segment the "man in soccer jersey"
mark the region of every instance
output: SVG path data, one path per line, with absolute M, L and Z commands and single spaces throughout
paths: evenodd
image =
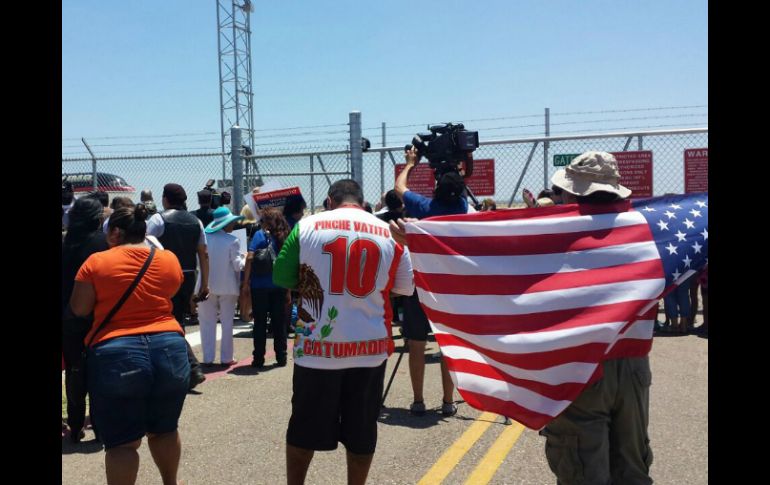
M 383 389 L 386 360 L 392 352 L 390 294 L 411 295 L 414 289 L 412 267 L 406 249 L 392 239 L 388 224 L 363 210 L 363 193 L 357 182 L 348 179 L 335 182 L 329 189 L 327 201 L 330 210 L 299 220 L 287 238 L 274 265 L 273 280 L 276 285 L 299 291 L 298 316 L 293 354 L 294 364 L 292 410 L 287 433 L 287 477 L 289 485 L 303 484 L 315 450 L 336 450 L 339 441 L 347 448 L 348 484 L 365 484 L 376 446 L 377 428 Z

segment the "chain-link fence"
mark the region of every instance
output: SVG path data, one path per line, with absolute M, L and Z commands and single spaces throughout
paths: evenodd
M 480 199 L 492 197 L 500 207 L 523 203 L 521 193 L 524 187 L 536 194 L 542 189 L 551 186 L 550 178 L 560 167 L 554 165 L 554 155 L 575 155 L 591 150 L 614 152 L 652 151 L 652 195 L 661 195 L 665 193 L 683 193 L 685 172 L 684 165 L 685 149 L 708 148 L 708 128 L 669 131 L 655 131 L 578 136 L 522 139 L 518 140 L 482 141 L 480 147 L 472 154 L 475 160 L 494 159 L 494 193 L 476 196 Z M 380 194 L 394 187 L 395 177 L 395 165 L 404 163 L 403 147 L 374 148 L 364 155 L 364 185 L 366 200 L 379 201 Z
M 493 159 L 494 177 L 492 193 L 477 194 L 478 199 L 493 198 L 499 206 L 519 205 L 522 201 L 521 192 L 524 187 L 535 193 L 550 185 L 550 178 L 559 167 L 554 166 L 554 155 L 574 155 L 590 150 L 617 152 L 652 151 L 651 195 L 685 192 L 685 149 L 708 148 L 708 128 L 695 128 L 665 131 L 648 131 L 484 141 L 474 153 L 474 160 Z M 210 179 L 215 179 L 217 190 L 235 191 L 230 154 L 208 153 L 196 154 L 130 157 L 62 159 L 62 174 L 82 174 L 70 178 L 81 180 L 75 190 L 92 190 L 93 183 L 90 177 L 96 167 L 98 186 L 114 195 L 121 194 L 138 201 L 138 191 L 150 188 L 159 202 L 163 185 L 170 182 L 180 183 L 188 193 L 188 209 L 193 210 L 198 207 L 196 193 Z M 277 179 L 284 187 L 299 186 L 311 210 L 317 210 L 322 204 L 331 183 L 342 178 L 351 178 L 351 153 L 347 150 L 331 151 L 310 151 L 302 153 L 266 152 L 243 157 L 242 191 L 247 194 L 250 188 Z M 374 204 L 384 192 L 394 187 L 396 165 L 404 162 L 403 146 L 372 148 L 362 155 L 362 180 L 366 200 Z M 131 186 L 135 192 L 124 189 L 121 185 Z
M 126 196 L 138 202 L 140 190 L 151 190 L 157 205 L 160 205 L 163 187 L 167 183 L 173 182 L 183 186 L 188 196 L 187 204 L 189 211 L 199 208 L 196 193 L 203 188 L 209 179 L 215 179 L 220 188 L 225 186 L 232 177 L 231 165 L 229 161 L 229 156 L 217 153 L 120 157 L 95 159 L 62 159 L 62 176 L 73 182 L 75 194 L 92 191 L 94 186 L 92 174 L 95 166 L 97 175 L 97 189 L 107 191 L 111 197 L 120 195 Z

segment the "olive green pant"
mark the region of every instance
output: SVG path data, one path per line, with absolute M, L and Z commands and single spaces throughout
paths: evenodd
M 539 434 L 546 437 L 545 453 L 550 467 L 556 476 L 558 485 L 649 485 L 654 481 L 648 476 L 653 457 L 647 431 L 649 419 L 649 388 L 651 384 L 651 375 L 648 357 L 609 360 L 603 363 L 603 377 L 584 391 L 562 414 L 546 426 Z

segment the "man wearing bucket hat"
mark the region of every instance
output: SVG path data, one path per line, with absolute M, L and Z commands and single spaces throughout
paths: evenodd
M 649 419 L 649 390 L 651 376 L 648 353 L 650 348 L 646 346 L 635 353 L 636 357 L 626 357 L 603 361 L 603 378 L 584 391 L 562 414 L 548 424 L 539 434 L 546 437 L 546 459 L 560 484 L 587 483 L 614 483 L 647 485 L 652 483 L 649 473 L 652 457 L 647 430 Z M 589 151 L 575 158 L 567 167 L 556 172 L 552 178 L 553 185 L 563 190 L 562 197 L 565 204 L 578 203 L 603 204 L 615 202 L 629 197 L 632 191 L 619 184 L 620 176 L 615 158 L 607 152 Z
M 231 234 L 237 222 L 242 220 L 243 216 L 233 215 L 227 207 L 218 207 L 213 213 L 213 219 L 206 228 L 209 263 L 209 298 L 199 303 L 199 315 L 203 356 L 203 365 L 213 365 L 216 351 L 216 324 L 218 315 L 222 325 L 222 331 L 220 360 L 223 365 L 231 365 L 235 363 L 233 356 L 233 320 L 240 289 L 240 274 L 245 262 L 245 255 L 241 253 L 238 238 Z

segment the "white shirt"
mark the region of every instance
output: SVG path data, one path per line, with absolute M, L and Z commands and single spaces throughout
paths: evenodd
M 413 272 L 408 250 L 391 238 L 388 224 L 359 208 L 344 207 L 303 218 L 298 222 L 299 262 L 307 272 L 312 272 L 322 294 L 303 299 L 303 310 L 314 320 L 297 322 L 298 338 L 294 345 L 295 364 L 311 368 L 336 369 L 359 367 L 373 367 L 379 365 L 392 353 L 390 292 L 409 296 L 414 292 Z
M 207 235 L 209 264 L 208 284 L 210 293 L 218 295 L 240 295 L 240 273 L 245 264 L 245 254 L 241 254 L 239 242 L 237 237 L 221 230 Z

